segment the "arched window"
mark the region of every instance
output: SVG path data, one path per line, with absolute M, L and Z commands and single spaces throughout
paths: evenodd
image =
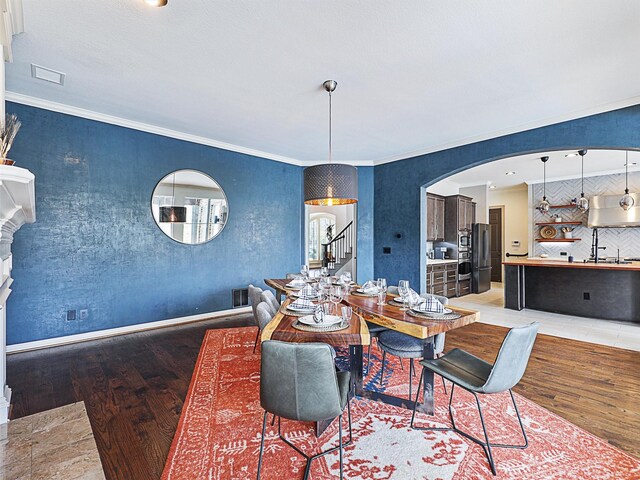
M 312 213 L 310 216 L 308 232 L 309 237 L 308 244 L 308 249 L 309 261 L 318 261 L 322 259 L 322 243 L 328 243 L 327 234 L 327 227 L 336 224 L 336 216 L 329 213 L 321 212 L 319 213 Z

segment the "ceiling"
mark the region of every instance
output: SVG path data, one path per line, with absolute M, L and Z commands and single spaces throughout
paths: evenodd
M 13 47 L 14 63 L 6 66 L 7 99 L 299 164 L 327 160 L 327 95 L 320 86 L 328 78 L 339 81 L 334 97 L 334 159 L 361 164 L 380 163 L 582 116 L 640 103 L 640 62 L 636 61 L 640 45 L 640 1 L 562 0 L 440 2 L 431 0 L 384 1 L 380 0 L 325 1 L 275 0 L 170 0 L 166 8 L 151 8 L 141 0 L 23 0 L 25 32 L 15 37 Z M 31 62 L 67 74 L 64 87 L 30 78 Z
M 575 150 L 545 152 L 511 157 L 491 162 L 472 168 L 446 178 L 441 185 L 435 184 L 428 190 L 436 192 L 442 187 L 452 185 L 459 188 L 481 185 L 493 185 L 496 189 L 511 188 L 528 184 L 543 183 L 543 165 L 540 159 L 544 156 L 549 156 L 546 167 L 547 181 L 554 181 L 579 178 L 581 174 L 581 161 L 580 156 L 565 156 L 575 154 Z M 584 157 L 584 171 L 585 177 L 611 174 L 616 173 L 625 173 L 626 152 L 618 150 L 602 150 L 590 149 Z M 628 154 L 629 164 L 629 171 L 640 171 L 640 152 L 631 150 Z

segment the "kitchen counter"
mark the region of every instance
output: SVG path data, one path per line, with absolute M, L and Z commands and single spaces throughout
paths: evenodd
M 596 263 L 574 262 L 570 263 L 566 260 L 536 259 L 522 259 L 520 260 L 511 260 L 503 262 L 503 265 L 507 266 L 511 265 L 533 267 L 569 268 L 588 269 L 613 270 L 621 270 L 640 271 L 640 262 L 633 262 L 626 264 L 604 263 Z
M 640 262 L 625 264 L 570 262 L 563 260 L 536 259 L 522 259 L 503 262 L 505 271 L 504 282 L 504 300 L 505 308 L 517 310 L 530 309 L 585 317 L 627 321 L 640 323 L 640 297 L 637 293 L 640 289 Z
M 438 265 L 445 264 L 458 263 L 458 259 L 428 259 L 427 261 L 427 265 Z

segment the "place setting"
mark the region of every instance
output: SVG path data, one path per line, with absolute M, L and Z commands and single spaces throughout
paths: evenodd
M 353 314 L 352 308 L 348 306 L 342 306 L 340 309 L 340 315 L 335 315 L 331 313 L 332 309 L 330 303 L 317 304 L 312 314 L 299 317 L 293 322 L 292 327 L 298 330 L 310 332 L 331 332 L 343 330 L 348 328 Z

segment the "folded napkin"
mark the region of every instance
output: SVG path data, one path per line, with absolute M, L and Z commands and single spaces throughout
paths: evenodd
M 307 284 L 306 283 L 304 279 L 299 277 L 296 277 L 289 282 L 288 286 L 295 287 L 302 287 Z
M 425 302 L 414 308 L 418 311 L 422 312 L 435 313 L 440 313 L 438 314 L 444 313 L 445 306 L 435 297 L 429 296 L 425 301 Z
M 406 298 L 407 298 L 408 303 L 413 304 L 418 304 L 423 302 L 425 300 L 415 291 L 416 290 L 410 289 L 409 293 Z
M 312 286 L 308 284 L 307 284 L 298 294 L 300 298 L 305 299 L 312 299 L 317 297 L 317 293 L 316 289 Z
M 315 323 L 319 324 L 324 322 L 325 313 L 324 308 L 324 306 L 320 304 L 316 306 L 313 316 L 313 319 Z
M 314 310 L 315 306 L 315 304 L 309 300 L 308 299 L 298 298 L 288 306 L 297 309 L 303 310 L 307 310 L 309 311 Z
M 378 287 L 375 282 L 371 281 L 367 281 L 362 287 L 362 292 L 366 294 L 377 294 L 379 290 Z

